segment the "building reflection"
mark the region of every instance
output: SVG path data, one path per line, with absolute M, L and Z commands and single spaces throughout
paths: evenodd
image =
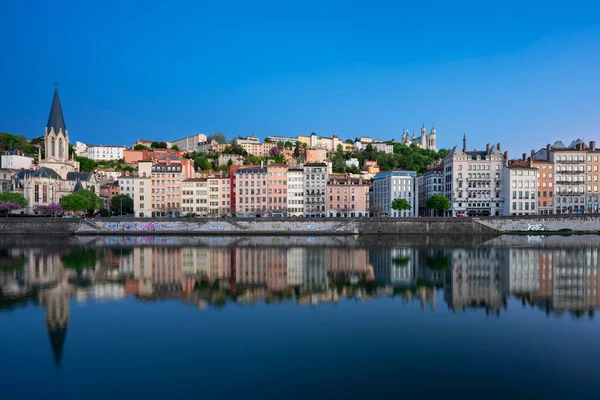
M 172 299 L 200 308 L 284 302 L 315 306 L 325 302 L 336 303 L 345 298 L 364 302 L 374 297 L 398 297 L 404 305 L 415 305 L 424 310 L 438 310 L 442 300 L 452 312 L 464 312 L 469 309 L 482 309 L 492 315 L 499 315 L 507 308 L 511 297 L 519 299 L 524 306 L 535 307 L 550 315 L 568 313 L 577 317 L 593 314 L 600 305 L 599 248 L 595 246 L 556 248 L 552 246 L 493 246 L 473 248 L 427 248 L 399 247 L 370 249 L 342 244 L 324 246 L 312 238 L 285 244 L 273 244 L 263 238 L 255 242 L 246 238 L 242 245 L 215 242 L 215 246 L 183 246 L 171 238 L 159 243 L 137 237 L 132 245 L 119 239 L 102 246 L 91 245 L 56 247 L 0 247 L 0 311 L 32 301 L 44 307 L 47 330 L 55 363 L 61 365 L 73 302 L 122 300 L 129 295 L 143 301 Z

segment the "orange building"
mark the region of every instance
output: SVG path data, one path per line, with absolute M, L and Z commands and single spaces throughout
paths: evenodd
M 135 165 L 140 161 L 148 161 L 151 159 L 148 150 L 133 150 L 125 149 L 123 152 L 123 157 L 126 164 L 130 164 Z
M 326 160 L 327 156 L 327 150 L 323 149 L 306 149 L 305 155 L 306 154 L 305 162 L 308 163 L 322 163 Z
M 151 177 L 152 179 L 152 217 L 178 216 L 181 214 L 181 190 L 183 178 L 182 165 L 181 160 L 176 157 L 167 157 L 164 161 L 153 164 Z
M 268 206 L 267 211 L 272 216 L 284 217 L 287 213 L 287 177 L 288 167 L 285 165 L 272 164 L 267 166 L 267 195 Z
M 553 188 L 554 176 L 553 163 L 546 160 L 539 160 L 531 159 L 531 166 L 538 169 L 538 214 L 553 214 L 554 204 L 554 186 Z

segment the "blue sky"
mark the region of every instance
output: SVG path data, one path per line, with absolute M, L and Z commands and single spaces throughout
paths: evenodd
M 0 130 L 34 137 L 42 135 L 51 103 L 54 81 L 58 81 L 62 105 L 71 139 L 98 144 L 129 144 L 138 138 L 172 140 L 194 133 L 222 131 L 229 137 L 254 133 L 259 136 L 308 134 L 313 131 L 326 136 L 336 133 L 344 139 L 364 135 L 385 139 L 399 138 L 402 128 L 418 130 L 424 121 L 429 129 L 434 122 L 438 133 L 438 148 L 459 144 L 466 128 L 469 147 L 485 148 L 485 142 L 500 143 L 514 155 L 559 139 L 569 143 L 572 138 L 599 139 L 600 45 L 600 3 L 596 1 L 431 1 L 409 2 L 310 1 L 294 2 L 270 1 L 156 1 L 136 2 L 106 1 L 102 2 L 6 0 L 0 2 L 0 88 Z

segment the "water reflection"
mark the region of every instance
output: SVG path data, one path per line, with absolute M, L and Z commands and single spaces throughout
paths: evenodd
M 451 312 L 462 312 L 469 308 L 482 308 L 491 316 L 507 311 L 507 299 L 511 296 L 521 299 L 522 304 L 538 308 L 550 316 L 567 312 L 577 317 L 593 315 L 600 302 L 598 267 L 600 250 L 596 238 L 549 238 L 547 242 L 524 237 L 494 239 L 475 248 L 463 247 L 405 246 L 401 240 L 395 244 L 363 241 L 353 238 L 204 238 L 202 243 L 191 244 L 186 238 L 154 238 L 113 237 L 100 239 L 79 239 L 76 243 L 54 242 L 11 242 L 4 239 L 0 244 L 0 312 L 33 302 L 45 308 L 47 328 L 56 363 L 60 363 L 70 317 L 69 299 L 80 302 L 118 300 L 132 295 L 142 301 L 173 299 L 201 309 L 245 304 L 291 302 L 315 306 L 324 302 L 338 303 L 344 297 L 362 301 L 377 297 L 399 297 L 404 303 L 419 302 L 422 309 L 436 309 L 436 293 L 443 293 L 443 301 Z

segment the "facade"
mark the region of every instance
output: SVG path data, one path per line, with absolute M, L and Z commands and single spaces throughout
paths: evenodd
M 208 190 L 208 211 L 211 216 L 224 216 L 230 214 L 230 181 L 229 177 L 219 176 L 211 176 L 207 178 Z
M 596 213 L 600 212 L 599 194 L 600 162 L 600 150 L 596 149 L 596 145 L 595 141 L 591 141 L 587 151 L 586 160 L 586 213 Z
M 554 213 L 554 167 L 551 162 L 544 160 L 540 160 L 530 159 L 532 167 L 537 168 L 537 173 L 538 181 L 537 185 L 538 189 L 537 198 L 538 203 L 537 206 L 538 214 L 546 215 Z
M 75 153 L 78 157 L 87 157 L 87 153 L 88 145 L 84 143 L 77 141 L 73 149 Z
M 380 152 L 388 153 L 389 154 L 393 154 L 393 149 L 394 151 L 393 145 L 382 143 L 374 143 L 372 145 L 374 149 Z
M 119 195 L 120 193 L 120 189 L 118 183 L 114 182 L 115 183 L 110 183 L 100 186 L 100 191 L 99 196 L 106 199 L 107 201 L 107 205 L 110 209 L 112 198 Z
M 123 158 L 125 163 L 131 165 L 136 165 L 140 161 L 147 161 L 151 160 L 150 154 L 149 154 L 148 150 L 135 150 L 125 149 L 123 152 Z
M 323 149 L 307 149 L 305 153 L 306 154 L 305 161 L 307 163 L 322 163 L 326 161 L 327 157 L 327 150 Z
M 420 216 L 424 216 L 425 214 L 425 194 L 424 179 L 424 175 L 419 175 L 416 179 L 416 183 L 418 194 L 418 215 Z
M 364 217 L 369 215 L 369 184 L 360 177 L 351 177 L 347 174 L 333 174 L 329 176 L 327 184 L 327 199 L 326 208 L 328 217 Z
M 107 161 L 123 159 L 123 153 L 126 148 L 123 146 L 109 146 L 100 145 L 96 146 L 88 146 L 87 151 L 87 158 L 91 159 L 95 161 Z
M 304 174 L 302 169 L 289 169 L 287 176 L 287 215 L 291 217 L 302 217 L 304 214 Z
M 484 151 L 467 151 L 465 134 L 463 141 L 463 148 L 461 149 L 456 146 L 450 151 L 444 161 L 444 193 L 451 203 L 452 216 L 477 216 L 502 215 L 504 198 L 502 193 L 501 176 L 504 160 L 508 156 L 500 153 L 500 144 L 490 147 L 489 143 Z
M 153 216 L 153 209 L 152 204 L 155 196 L 154 192 L 152 174 L 152 161 L 140 161 L 138 164 L 138 173 L 134 177 L 134 209 L 135 217 L 149 217 Z
M 168 142 L 168 147 L 177 146 L 178 151 L 191 152 L 196 151 L 198 144 L 202 143 L 207 141 L 207 136 L 203 134 L 195 134 L 190 136 L 170 142 Z
M 235 154 L 220 154 L 218 157 L 218 165 L 219 167 L 231 165 L 237 166 L 241 166 L 244 165 L 245 158 L 241 155 Z
M 263 166 L 251 166 L 253 167 L 241 168 L 235 171 L 236 209 L 237 207 L 236 215 L 239 217 L 247 217 L 260 216 L 267 212 L 267 168 Z
M 209 197 L 208 192 L 208 178 L 192 178 L 194 179 L 189 179 L 182 182 L 182 210 L 183 214 L 195 214 L 199 216 L 206 216 L 209 214 L 208 201 Z
M 265 140 L 269 139 L 268 140 L 275 143 L 281 142 L 285 143 L 288 142 L 295 146 L 297 142 L 297 139 L 295 138 L 290 137 L 274 136 L 268 136 Z
M 118 184 L 120 188 L 120 193 L 129 197 L 133 199 L 135 195 L 135 175 L 131 174 L 127 174 L 125 175 L 121 175 L 118 179 Z
M 1 161 L 1 168 L 11 170 L 29 169 L 33 167 L 34 158 L 19 150 L 16 150 L 3 153 Z
M 286 165 L 274 164 L 267 165 L 267 183 L 268 205 L 267 210 L 270 216 L 279 217 L 287 217 L 287 189 L 288 181 L 287 183 L 288 168 Z
M 561 142 L 556 142 L 552 147 L 551 157 L 553 158 L 555 174 L 555 214 L 585 213 L 586 191 L 586 160 L 587 152 L 582 142 L 578 141 L 574 141 L 569 147 L 563 147 Z
M 328 179 L 327 164 L 323 163 L 308 163 L 304 165 L 304 188 L 305 192 L 304 201 L 304 217 L 326 217 L 326 211 L 327 179 Z
M 181 163 L 172 163 L 170 158 L 166 158 L 166 162 L 154 163 L 151 168 L 152 188 L 152 217 L 166 217 L 179 216 L 181 212 L 181 183 L 183 179 L 182 167 Z
M 436 210 L 425 210 L 425 202 L 432 196 L 438 194 L 444 194 L 444 169 L 443 165 L 438 165 L 428 169 L 424 172 L 423 177 L 423 205 L 424 215 L 433 216 Z M 419 198 L 419 202 L 421 203 L 421 198 Z
M 376 214 L 393 217 L 414 217 L 418 216 L 418 190 L 416 186 L 416 172 L 412 171 L 389 171 L 377 174 L 373 180 L 372 189 L 370 196 L 370 205 Z M 392 209 L 392 202 L 399 197 L 407 200 L 411 207 L 411 210 L 404 210 L 400 211 Z
M 351 168 L 353 167 L 358 168 L 360 167 L 359 162 L 360 161 L 356 158 L 350 158 L 350 159 L 345 161 L 346 167 Z
M 12 178 L 11 171 L 3 169 L 0 169 L 0 193 L 4 193 L 10 191 L 11 182 Z
M 436 136 L 436 131 L 434 126 L 428 135 L 426 131 L 424 124 L 421 129 L 421 136 L 417 138 L 414 134 L 414 130 L 411 138 L 409 135 L 409 131 L 407 130 L 402 134 L 401 143 L 409 146 L 413 144 L 419 147 L 433 151 L 437 151 Z
M 530 159 L 522 159 L 508 164 L 503 170 L 502 181 L 502 191 L 505 197 L 503 215 L 534 215 L 538 213 L 537 204 L 538 182 L 538 171 L 536 167 L 532 166 Z

